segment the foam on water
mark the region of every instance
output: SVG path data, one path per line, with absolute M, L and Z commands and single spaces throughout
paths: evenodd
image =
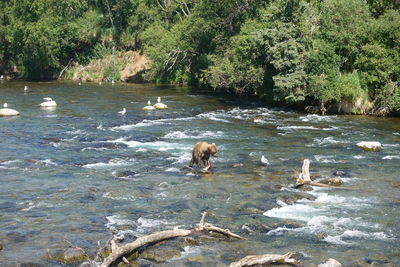
M 314 138 L 314 142 L 319 146 L 332 145 L 332 144 L 334 145 L 342 143 L 349 143 L 349 141 L 343 141 L 335 140 L 334 137 L 330 136 L 331 137 L 319 138 Z
M 400 159 L 400 156 L 398 155 L 390 155 L 382 157 L 383 160 L 389 160 L 396 159 Z
M 90 150 L 101 151 L 109 150 L 109 148 L 103 147 L 88 147 L 81 149 L 82 152 Z
M 171 124 L 168 122 L 172 121 L 169 119 L 161 119 L 157 120 L 144 120 L 138 123 L 113 127 L 109 128 L 114 131 L 122 130 L 127 131 L 140 127 L 147 127 L 156 125 Z
M 168 168 L 164 171 L 167 172 L 180 172 L 180 170 L 179 169 L 174 167 L 169 167 L 171 168 Z
M 47 166 L 57 166 L 58 164 L 54 162 L 50 159 L 46 159 L 44 160 L 39 160 L 34 164 L 39 164 Z
M 334 157 L 336 156 L 330 155 L 314 155 L 315 158 L 317 162 L 326 163 L 344 163 L 344 161 L 340 160 L 335 160 Z
M 316 123 L 323 121 L 329 121 L 329 122 L 334 120 L 338 116 L 323 116 L 315 114 L 309 114 L 305 116 L 301 116 L 298 118 L 302 121 L 307 122 L 318 122 Z
M 126 200 L 133 201 L 137 199 L 133 196 L 129 196 L 125 195 L 121 196 L 119 195 L 115 195 L 115 194 L 111 192 L 107 192 L 103 194 L 102 197 L 114 200 Z
M 214 131 L 207 131 L 203 132 L 199 131 L 193 131 L 187 130 L 185 131 L 176 131 L 169 133 L 164 136 L 164 138 L 173 139 L 195 139 L 212 138 L 224 137 L 224 132 L 220 131 L 212 132 Z
M 101 162 L 89 164 L 83 165 L 84 168 L 90 168 L 88 169 L 95 168 L 93 169 L 100 168 L 106 168 L 118 166 L 123 166 L 130 165 L 133 161 L 134 163 L 134 159 L 124 160 L 125 159 L 115 158 L 113 159 L 112 159 L 107 162 Z
M 220 119 L 221 114 L 216 113 L 212 112 L 208 113 L 202 114 L 197 115 L 198 118 L 208 119 L 210 120 L 223 122 L 227 123 L 231 123 L 231 121 L 221 118 Z
M 306 223 L 305 226 L 293 229 L 284 227 L 279 227 L 269 232 L 268 235 L 280 235 L 289 232 L 303 232 L 311 234 L 322 232 L 328 232 L 330 235 L 323 239 L 324 241 L 342 245 L 348 245 L 356 242 L 358 238 L 371 239 L 384 239 L 389 238 L 387 234 L 381 231 L 377 232 L 376 229 L 381 229 L 381 225 L 366 222 L 360 217 L 336 217 L 334 210 L 339 208 L 348 211 L 354 210 L 367 209 L 374 204 L 375 198 L 368 198 L 346 197 L 326 193 L 330 191 L 325 188 L 319 188 L 309 192 L 317 198 L 314 200 L 302 199 L 291 205 L 281 202 L 277 203 L 281 206 L 264 212 L 264 216 L 286 219 L 298 220 Z M 345 212 L 344 214 L 353 214 L 353 212 Z M 296 190 L 292 188 L 290 191 Z M 347 241 L 351 238 L 351 242 Z
M 114 215 L 110 216 L 107 216 L 106 218 L 108 222 L 104 225 L 112 231 L 116 231 L 118 226 L 135 226 L 135 223 L 132 221 L 127 219 L 122 216 L 118 215 Z
M 108 141 L 106 142 L 113 143 L 121 143 L 126 145 L 131 148 L 142 148 L 161 151 L 178 150 L 183 150 L 192 149 L 191 146 L 184 145 L 177 143 L 171 143 L 163 141 L 146 142 L 142 142 L 131 140 L 133 141 L 128 141 L 127 138 L 119 138 L 119 139 Z
M 319 127 L 309 126 L 277 126 L 277 129 L 280 130 L 290 131 L 293 130 L 315 130 L 330 131 L 335 130 L 338 128 L 336 127 L 318 128 Z

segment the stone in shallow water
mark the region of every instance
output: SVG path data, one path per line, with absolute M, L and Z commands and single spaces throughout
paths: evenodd
M 5 108 L 1 108 L 0 111 L 0 116 L 14 116 L 19 115 L 19 112 L 13 109 Z
M 341 178 L 339 177 L 331 177 L 333 178 L 322 179 L 324 180 L 319 181 L 320 183 L 330 185 L 339 186 L 343 184 L 343 182 Z
M 343 265 L 334 259 L 330 258 L 329 260 L 328 258 L 328 261 L 322 264 L 319 264 L 318 267 L 339 267 L 343 266 Z
M 382 146 L 380 142 L 374 141 L 364 141 L 356 144 L 356 146 L 366 151 L 380 151 L 382 148 Z
M 66 250 L 63 254 L 63 261 L 67 263 L 80 262 L 84 261 L 87 257 L 85 251 L 82 249 L 78 247 L 74 248 L 70 248 Z
M 165 262 L 173 258 L 181 257 L 181 253 L 180 249 L 171 247 L 152 247 L 148 249 L 144 250 L 140 256 L 141 258 L 149 260 L 156 262 Z

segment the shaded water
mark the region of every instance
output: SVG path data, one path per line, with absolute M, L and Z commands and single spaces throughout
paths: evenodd
M 400 120 L 395 118 L 376 118 L 352 116 L 326 116 L 308 115 L 265 108 L 256 102 L 238 103 L 226 97 L 197 93 L 187 88 L 162 88 L 149 85 L 110 85 L 62 83 L 28 83 L 29 90 L 24 94 L 24 82 L 3 82 L 0 86 L 0 102 L 9 102 L 9 107 L 19 110 L 20 117 L 0 118 L 0 242 L 5 247 L 0 252 L 0 266 L 11 266 L 23 262 L 34 262 L 52 266 L 61 266 L 45 259 L 47 249 L 66 249 L 69 242 L 84 248 L 92 255 L 97 251 L 97 241 L 108 239 L 110 231 L 135 236 L 176 227 L 189 228 L 199 221 L 201 212 L 208 211 L 208 221 L 248 237 L 247 241 L 222 241 L 191 248 L 178 258 L 161 266 L 185 266 L 194 258 L 199 259 L 203 266 L 223 265 L 249 254 L 282 253 L 297 251 L 303 255 L 302 262 L 306 264 L 325 262 L 331 256 L 347 266 L 355 265 L 359 260 L 400 266 L 400 226 L 398 222 L 400 203 L 398 166 L 400 162 Z M 337 170 L 343 171 L 343 181 L 351 190 L 318 188 L 306 193 L 293 189 L 292 175 L 301 168 L 303 158 L 311 159 L 311 173 L 321 178 L 330 177 Z M 180 169 L 190 161 L 192 146 L 199 140 L 215 142 L 219 150 L 212 174 L 196 175 Z M 382 152 L 364 152 L 354 145 L 360 141 L 379 141 L 384 144 Z M 155 102 L 158 95 L 170 108 L 166 110 L 149 112 L 140 110 L 148 100 Z M 42 109 L 37 106 L 46 95 L 58 102 L 57 109 Z M 268 158 L 270 165 L 265 167 L 260 161 L 262 154 Z M 124 116 L 117 113 L 124 107 L 128 110 Z

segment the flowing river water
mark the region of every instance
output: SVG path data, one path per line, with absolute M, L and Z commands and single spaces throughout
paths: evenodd
M 152 85 L 116 84 L 81 84 L 62 82 L 36 83 L 8 82 L 0 83 L 0 102 L 6 102 L 21 113 L 16 117 L 0 117 L 0 242 L 3 246 L 0 255 L 0 266 L 14 266 L 19 263 L 34 262 L 49 266 L 63 266 L 45 257 L 48 250 L 60 250 L 68 248 L 69 242 L 84 249 L 91 255 L 96 253 L 98 240 L 107 241 L 110 232 L 135 237 L 176 227 L 188 229 L 198 222 L 203 211 L 209 212 L 206 220 L 248 238 L 246 241 L 222 240 L 185 248 L 181 256 L 153 266 L 222 266 L 249 254 L 283 254 L 289 251 L 297 251 L 302 257 L 301 261 L 307 266 L 334 258 L 346 266 L 358 266 L 374 262 L 380 266 L 400 266 L 400 174 L 400 120 L 396 118 L 377 118 L 362 116 L 328 116 L 310 115 L 264 107 L 260 102 L 232 98 L 182 87 L 156 87 Z M 304 157 L 311 160 L 310 174 L 320 178 L 332 177 L 339 170 L 346 189 L 318 188 L 306 192 L 295 189 L 293 177 L 300 170 Z M 212 159 L 214 167 L 211 174 L 196 175 L 182 167 L 190 162 L 192 145 L 201 140 L 217 143 L 218 157 Z M 365 152 L 354 145 L 361 141 L 379 141 L 384 145 L 381 152 Z M 169 106 L 169 110 L 151 111 L 140 110 L 150 100 L 155 103 L 158 96 Z M 59 105 L 54 109 L 45 109 L 37 107 L 44 97 L 52 97 Z M 269 161 L 270 165 L 264 165 L 259 161 L 263 154 Z M 124 106 L 127 110 L 125 115 L 117 114 Z M 29 88 L 25 93 L 23 87 L 27 84 Z

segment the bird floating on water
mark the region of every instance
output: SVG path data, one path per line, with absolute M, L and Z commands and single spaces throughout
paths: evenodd
M 4 78 L 4 76 L 2 74 L 0 77 L 0 80 L 3 80 Z
M 269 165 L 270 164 L 267 158 L 263 155 L 262 155 L 261 159 L 261 163 L 265 165 Z
M 126 112 L 126 108 L 122 108 L 124 109 L 118 112 L 118 113 L 122 115 L 124 115 Z
M 157 109 L 155 107 L 151 105 L 151 101 L 149 100 L 147 104 L 148 105 L 142 108 L 144 110 L 148 110 L 148 111 Z
M 56 102 L 49 97 L 44 97 L 43 100 L 44 98 L 45 102 L 43 102 L 40 104 L 39 105 L 39 106 L 44 107 L 53 107 L 57 106 Z
M 7 108 L 8 106 L 7 102 L 6 104 L 5 102 L 3 105 L 4 108 Z
M 25 85 L 24 87 L 24 91 L 27 91 L 28 90 L 28 86 Z
M 166 104 L 162 103 L 161 104 L 161 99 L 159 96 L 157 99 L 158 104 L 157 102 L 154 106 L 156 109 L 168 109 L 168 106 Z

